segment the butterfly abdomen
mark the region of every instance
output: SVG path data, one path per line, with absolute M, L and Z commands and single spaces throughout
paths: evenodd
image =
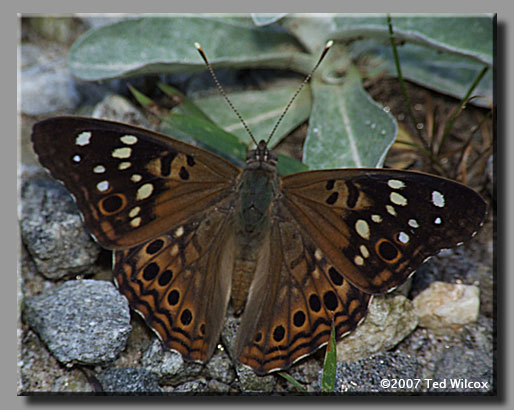
M 232 305 L 236 314 L 242 313 L 248 294 L 250 286 L 254 278 L 259 258 L 259 253 L 263 245 L 265 236 L 269 232 L 272 201 L 275 196 L 277 187 L 277 177 L 275 171 L 258 167 L 254 169 L 246 169 L 241 176 L 238 188 L 239 194 L 236 210 L 236 239 L 237 247 L 232 278 Z

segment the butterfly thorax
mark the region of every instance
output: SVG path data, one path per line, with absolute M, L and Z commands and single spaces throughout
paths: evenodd
M 235 223 L 236 240 L 238 247 L 236 253 L 234 270 L 232 278 L 232 304 L 236 313 L 240 313 L 243 308 L 256 270 L 259 253 L 269 229 L 271 221 L 270 215 L 278 184 L 278 177 L 276 171 L 276 155 L 267 149 L 265 142 L 261 141 L 256 149 L 249 152 L 246 166 L 241 176 L 238 187 L 238 200 L 236 208 Z

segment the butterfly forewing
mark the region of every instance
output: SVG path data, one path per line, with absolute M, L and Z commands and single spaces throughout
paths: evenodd
M 33 145 L 40 162 L 72 192 L 83 215 L 88 229 L 104 247 L 116 249 L 130 247 L 150 239 L 167 229 L 171 229 L 222 200 L 230 193 L 240 169 L 219 157 L 208 152 L 151 131 L 128 125 L 108 121 L 77 117 L 56 117 L 37 123 L 34 127 L 32 137 Z
M 283 178 L 282 185 L 285 203 L 307 235 L 317 244 L 320 254 L 326 256 L 343 276 L 360 289 L 370 293 L 383 293 L 401 284 L 427 258 L 438 253 L 441 249 L 453 247 L 471 238 L 481 225 L 486 211 L 486 204 L 480 196 L 469 188 L 456 182 L 422 173 L 381 169 L 347 169 L 343 170 L 317 171 L 296 174 Z

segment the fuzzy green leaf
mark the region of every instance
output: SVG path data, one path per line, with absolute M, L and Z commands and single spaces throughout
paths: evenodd
M 402 70 L 403 77 L 426 87 L 457 98 L 462 98 L 466 93 L 469 87 L 484 67 L 483 63 L 465 56 L 442 52 L 426 46 L 407 43 L 397 48 Z M 384 72 L 395 78 L 397 74 L 390 45 L 380 44 L 375 41 L 368 40 L 353 43 L 350 48 L 354 58 L 365 57 L 367 62 L 368 75 L 372 77 L 373 73 L 381 76 Z M 488 108 L 493 100 L 493 71 L 489 70 L 473 93 L 481 98 L 472 99 L 471 103 Z
M 285 31 L 279 31 L 270 27 L 255 27 L 250 17 L 226 18 L 199 15 L 199 16 L 148 17 L 131 18 L 89 31 L 73 44 L 69 56 L 69 66 L 74 76 L 84 80 L 98 80 L 139 75 L 200 71 L 206 69 L 205 64 L 193 44 L 198 41 L 203 47 L 213 67 L 229 67 L 233 68 L 252 67 L 286 68 L 295 69 L 304 72 L 311 66 L 313 57 L 305 53 L 295 38 Z
M 425 45 L 437 49 L 468 56 L 491 66 L 493 62 L 493 48 L 494 16 L 490 14 L 474 15 L 410 15 L 392 14 L 392 23 L 396 39 Z M 388 40 L 389 36 L 386 14 L 380 14 L 338 15 L 334 14 L 317 16 L 308 15 L 290 16 L 286 17 L 284 25 L 297 35 L 298 39 L 312 52 L 320 51 L 327 40 L 346 40 L 359 37 Z
M 342 85 L 321 83 L 318 79 L 312 83 L 314 104 L 309 123 L 309 129 L 304 148 L 303 162 L 311 169 L 352 168 L 381 167 L 387 152 L 396 137 L 397 131 L 396 120 L 371 98 L 362 87 L 360 77 L 357 69 L 353 67 L 348 71 Z
M 293 86 L 273 87 L 265 90 L 237 92 L 231 93 L 229 97 L 242 116 L 254 135 L 256 141 L 267 140 L 273 127 L 289 101 L 298 88 L 296 81 Z M 240 121 L 221 95 L 216 95 L 193 99 L 194 104 L 213 121 L 226 131 L 238 136 L 241 141 L 251 146 L 251 138 Z M 283 119 L 269 144 L 273 148 L 282 138 L 308 119 L 311 109 L 312 99 L 311 101 L 310 87 L 306 86 L 300 93 Z M 180 105 L 177 110 L 183 110 Z
M 278 21 L 288 14 L 286 13 L 252 13 L 252 19 L 255 25 L 259 26 L 263 26 L 272 24 Z

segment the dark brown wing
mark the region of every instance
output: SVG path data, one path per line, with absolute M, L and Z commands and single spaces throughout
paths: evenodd
M 226 308 L 229 300 L 235 245 L 231 219 L 231 214 L 207 210 L 202 214 L 192 218 L 172 230 L 160 235 L 149 242 L 128 250 L 115 252 L 114 276 L 119 289 L 127 298 L 131 307 L 143 316 L 146 322 L 159 336 L 165 346 L 181 353 L 186 360 L 205 361 L 211 356 L 218 342 L 225 318 Z M 228 206 L 228 201 L 219 205 Z
M 232 193 L 234 182 L 241 170 L 217 155 L 170 138 L 162 134 L 120 123 L 81 117 L 54 117 L 35 124 L 32 135 L 33 146 L 41 164 L 47 168 L 55 178 L 63 182 L 73 195 L 84 217 L 87 228 L 104 247 L 115 249 L 120 249 L 137 245 L 179 225 L 189 218 L 201 214 L 208 208 L 213 207 Z
M 383 293 L 399 285 L 430 256 L 437 254 L 440 250 L 453 247 L 471 238 L 481 226 L 486 212 L 486 205 L 482 198 L 470 188 L 453 181 L 423 173 L 380 169 L 346 169 L 342 170 L 315 171 L 290 175 L 282 178 L 282 191 L 284 204 L 305 233 L 316 245 L 322 255 L 352 284 L 365 292 L 374 293 Z
M 331 263 L 317 252 L 317 246 L 304 232 L 300 225 L 283 205 L 279 204 L 269 236 L 263 244 L 258 270 L 250 289 L 248 300 L 241 322 L 235 350 L 241 362 L 250 366 L 260 375 L 273 371 L 288 368 L 296 361 L 313 352 L 328 342 L 333 318 L 337 339 L 354 329 L 365 316 L 370 296 L 362 292 L 345 279 Z

